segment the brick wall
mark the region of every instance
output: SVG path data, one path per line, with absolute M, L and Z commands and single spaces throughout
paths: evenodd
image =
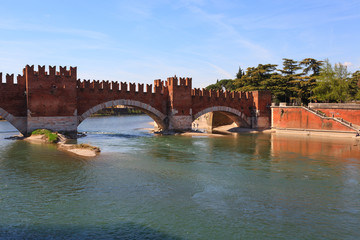
M 360 125 L 360 104 L 353 103 L 341 104 L 331 104 L 327 103 L 327 104 L 312 103 L 308 105 L 314 109 L 319 110 L 327 115 L 327 116 L 339 118 L 343 118 L 345 120 L 357 125 Z
M 45 72 L 45 66 L 39 66 L 38 71 L 34 71 L 34 66 L 26 66 L 25 70 L 26 72 L 27 96 L 27 105 L 28 113 L 31 117 L 46 116 L 76 116 L 77 104 L 76 79 L 76 68 L 71 68 L 68 72 L 65 67 L 60 67 L 59 72 L 56 72 L 55 67 L 49 67 L 49 72 Z
M 354 130 L 345 126 L 338 122 L 330 119 L 321 118 L 321 117 L 309 111 L 302 107 L 292 107 L 288 106 L 278 107 L 272 106 L 272 128 L 286 129 L 303 130 L 333 131 L 350 132 L 354 132 Z

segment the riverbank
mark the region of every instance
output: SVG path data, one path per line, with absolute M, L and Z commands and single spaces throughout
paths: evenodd
M 38 144 L 56 144 L 59 150 L 69 152 L 80 156 L 87 157 L 95 157 L 100 152 L 100 148 L 87 144 L 67 144 L 68 138 L 64 135 L 57 133 L 58 138 L 57 142 L 49 142 L 49 140 L 47 136 L 43 134 L 34 134 L 28 137 L 19 138 L 21 139 L 28 142 Z
M 268 134 L 275 134 L 279 135 L 298 136 L 310 137 L 323 138 L 330 138 L 354 140 L 358 141 L 360 140 L 360 136 L 356 136 L 356 134 L 351 132 L 344 132 L 326 131 L 304 130 L 297 130 L 275 129 L 271 129 L 259 130 L 248 128 L 242 128 L 238 127 L 234 124 L 229 124 L 231 125 L 226 125 L 214 128 L 212 133 L 195 132 L 187 132 L 180 134 L 183 136 L 194 136 L 219 137 L 228 135 L 239 134 L 250 133 L 255 134 L 259 133 Z

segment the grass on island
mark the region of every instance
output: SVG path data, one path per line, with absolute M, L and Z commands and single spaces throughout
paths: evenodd
M 47 129 L 36 129 L 38 130 L 34 130 L 31 134 L 32 135 L 44 135 L 47 139 L 47 141 L 51 143 L 55 143 L 58 142 L 59 138 L 58 134 Z
M 82 143 L 80 144 L 76 144 L 71 147 L 73 148 L 86 149 L 91 150 L 96 152 L 100 152 L 100 148 L 95 146 L 89 145 L 91 144 Z

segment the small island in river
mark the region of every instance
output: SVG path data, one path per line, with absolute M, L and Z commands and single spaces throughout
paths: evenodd
M 68 139 L 62 134 L 45 129 L 38 129 L 34 131 L 33 131 L 29 137 L 22 138 L 26 141 L 28 141 L 34 143 L 57 144 L 59 150 L 63 150 L 69 152 L 82 156 L 89 157 L 94 157 L 100 152 L 100 148 L 89 144 L 68 144 L 66 143 Z

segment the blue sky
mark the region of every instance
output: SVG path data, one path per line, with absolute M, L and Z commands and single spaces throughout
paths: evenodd
M 154 79 L 164 79 L 174 75 L 193 78 L 193 87 L 205 87 L 219 79 L 234 78 L 239 66 L 244 69 L 260 64 L 272 63 L 281 65 L 283 57 L 299 60 L 309 57 L 321 60 L 328 58 L 332 63 L 339 62 L 347 64 L 350 71 L 360 70 L 360 1 L 346 0 L 295 0 L 289 1 L 277 0 L 267 1 L 197 0 L 109 1 L 9 1 L 1 0 L 0 5 L 0 72 L 18 74 L 26 64 L 45 65 L 78 66 L 78 78 L 89 79 L 152 83 Z

